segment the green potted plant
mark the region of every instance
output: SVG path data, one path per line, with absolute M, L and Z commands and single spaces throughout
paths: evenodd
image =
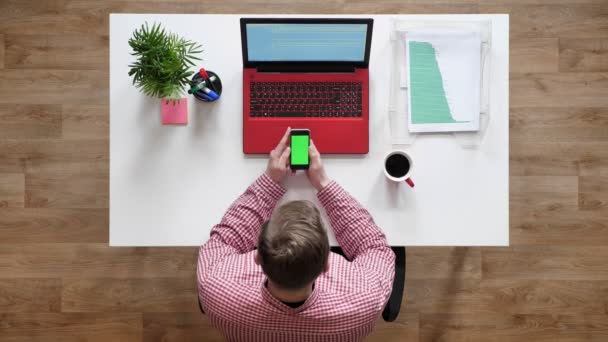
M 195 65 L 195 61 L 200 60 L 196 55 L 202 52 L 201 45 L 195 43 L 177 35 L 166 31 L 160 24 L 155 24 L 150 28 L 146 22 L 141 28 L 135 30 L 132 37 L 128 42 L 133 51 L 132 55 L 138 59 L 130 65 L 129 76 L 133 76 L 133 84 L 145 95 L 162 99 L 161 106 L 162 124 L 187 124 L 187 98 L 182 97 L 186 88 L 190 86 L 190 76 L 194 73 L 188 69 Z

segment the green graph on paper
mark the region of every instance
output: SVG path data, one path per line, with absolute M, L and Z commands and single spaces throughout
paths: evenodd
M 409 41 L 410 102 L 411 116 L 411 122 L 414 124 L 440 124 L 466 122 L 454 120 L 446 95 L 443 78 L 437 60 L 436 51 L 432 44 L 425 42 Z

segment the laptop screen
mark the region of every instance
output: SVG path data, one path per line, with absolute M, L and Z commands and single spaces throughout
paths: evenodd
M 247 23 L 245 28 L 247 36 L 247 49 L 249 62 L 364 62 L 366 50 L 367 31 L 368 25 L 356 23 Z

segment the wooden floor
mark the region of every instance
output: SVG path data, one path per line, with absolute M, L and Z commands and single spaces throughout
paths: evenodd
M 197 310 L 195 284 L 196 248 L 108 248 L 108 12 L 207 13 L 511 13 L 510 111 L 510 248 L 408 248 L 407 287 L 400 318 L 392 324 L 381 322 L 367 341 L 608 341 L 608 0 L 504 0 L 495 2 L 470 0 L 323 0 L 249 0 L 198 1 L 192 0 L 99 0 L 0 0 L 0 341 L 222 341 L 218 333 Z

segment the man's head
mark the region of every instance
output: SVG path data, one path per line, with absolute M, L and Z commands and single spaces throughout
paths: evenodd
M 304 288 L 312 282 L 326 269 L 329 252 L 329 244 L 327 232 L 322 223 L 319 211 L 314 204 L 308 201 L 292 201 L 283 205 L 276 210 L 269 222 L 263 225 L 258 242 L 258 261 L 265 273 L 275 286 L 287 290 L 295 290 Z

